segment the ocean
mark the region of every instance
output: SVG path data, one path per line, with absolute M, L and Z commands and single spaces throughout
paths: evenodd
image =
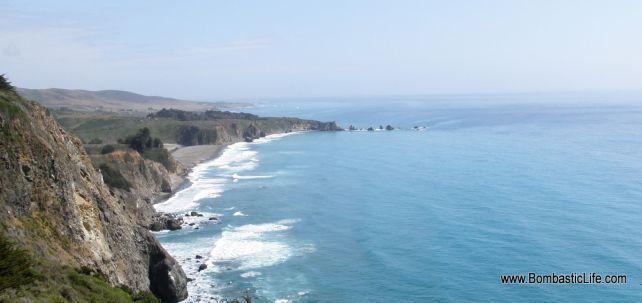
M 507 96 L 469 96 L 458 98 L 388 97 L 384 98 L 292 100 L 265 102 L 248 111 L 263 115 L 294 116 L 339 122 L 343 127 L 396 126 L 394 131 L 312 132 L 270 136 L 251 143 L 238 143 L 227 147 L 219 158 L 197 166 L 190 175 L 191 184 L 156 209 L 183 215 L 194 210 L 204 217 L 185 216 L 186 222 L 194 224 L 177 231 L 156 233 L 160 241 L 182 265 L 190 279 L 188 302 L 201 302 L 252 295 L 253 302 L 337 302 L 596 301 L 642 302 L 642 102 L 617 96 Z M 590 274 L 626 276 L 626 283 L 608 284 L 509 284 L 501 282 L 501 275 L 529 275 Z M 198 272 L 201 263 L 208 267 Z

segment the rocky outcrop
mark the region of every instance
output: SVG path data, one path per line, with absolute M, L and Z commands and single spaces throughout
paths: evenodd
M 148 225 L 150 230 L 155 231 L 168 230 L 172 231 L 175 230 L 182 229 L 183 219 L 175 216 L 171 214 L 159 213 L 154 213 L 151 218 L 151 223 Z
M 218 133 L 216 129 L 202 129 L 196 126 L 192 125 L 184 125 L 179 128 L 177 135 L 176 141 L 178 144 L 190 146 L 192 145 L 196 145 L 215 144 L 218 139 Z
M 337 125 L 337 123 L 333 121 L 334 122 L 318 122 L 311 126 L 310 130 L 325 131 L 342 131 L 343 129 Z
M 159 245 L 150 245 L 148 253 L 150 258 L 149 265 L 149 272 L 150 290 L 157 296 L 168 302 L 176 302 L 185 299 L 188 295 L 186 287 L 187 281 L 187 277 L 178 263 L 172 258 L 167 258 L 168 253 Z M 150 234 L 148 243 L 155 239 Z
M 258 118 L 255 120 L 229 120 L 203 121 L 197 121 L 191 122 L 199 125 L 184 125 L 179 128 L 175 140 L 179 144 L 188 146 L 195 145 L 218 144 L 226 144 L 243 141 L 250 142 L 254 140 L 271 134 L 280 133 L 286 133 L 294 131 L 339 131 L 344 130 L 334 122 L 322 122 L 311 120 L 307 120 L 292 118 Z
M 112 194 L 103 181 L 102 176 L 93 166 L 79 139 L 66 133 L 46 109 L 33 102 L 24 100 L 11 90 L 1 90 L 0 98 L 0 229 L 21 246 L 28 248 L 42 258 L 73 267 L 85 267 L 101 274 L 111 285 L 125 285 L 136 291 L 151 291 L 164 301 L 174 302 L 187 298 L 185 274 L 177 263 L 145 228 L 141 227 L 127 210 L 127 202 Z
M 243 131 L 243 136 L 242 134 L 243 139 L 247 142 L 251 142 L 252 140 L 260 138 L 260 135 L 261 131 L 255 126 L 251 124 Z
M 176 167 L 175 171 L 170 173 L 164 165 L 157 162 L 143 158 L 137 151 L 131 150 L 120 150 L 105 155 L 97 154 L 91 154 L 92 161 L 95 167 L 99 167 L 105 177 L 104 169 L 109 168 L 121 175 L 125 183 L 128 185 L 127 188 L 120 188 L 112 186 L 110 189 L 111 193 L 123 201 L 128 214 L 132 215 L 132 219 L 136 221 L 140 225 L 153 230 L 158 230 L 159 223 L 166 219 L 159 216 L 153 207 L 154 199 L 160 196 L 166 196 L 172 193 L 174 189 L 171 187 L 172 181 L 172 174 L 182 174 L 184 169 L 172 158 L 169 160 L 174 164 L 169 167 Z M 174 224 L 167 224 L 163 223 L 161 229 L 168 229 Z

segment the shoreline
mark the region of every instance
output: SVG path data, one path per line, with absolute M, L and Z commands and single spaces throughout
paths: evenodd
M 171 185 L 172 192 L 170 193 L 160 195 L 154 198 L 152 204 L 158 204 L 164 202 L 173 197 L 176 193 L 185 188 L 189 185 L 189 175 L 197 165 L 218 158 L 229 144 L 220 144 L 185 146 L 174 144 L 166 144 L 170 146 L 165 148 L 171 153 L 172 157 L 186 169 L 181 174 L 171 174 Z
M 239 141 L 222 144 L 199 145 L 187 146 L 169 143 L 164 146 L 169 151 L 176 161 L 180 163 L 185 169 L 181 174 L 171 174 L 171 184 L 172 192 L 156 196 L 151 203 L 155 205 L 165 202 L 176 194 L 190 185 L 188 176 L 197 165 L 213 160 L 221 156 L 224 150 L 229 146 L 244 141 Z M 310 131 L 291 131 L 287 132 L 274 133 L 260 138 L 248 143 L 262 142 L 260 140 L 270 139 L 275 136 L 277 137 L 305 133 Z

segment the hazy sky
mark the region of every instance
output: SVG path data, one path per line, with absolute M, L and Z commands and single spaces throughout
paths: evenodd
M 522 1 L 426 1 L 275 0 L 239 1 L 111 1 L 110 5 L 98 1 L 2 1 L 0 8 L 0 73 L 5 73 L 20 87 L 43 88 L 123 89 L 148 94 L 207 100 L 239 98 L 295 96 L 333 96 L 554 91 L 616 90 L 642 90 L 642 1 L 546 1 L 542 0 Z

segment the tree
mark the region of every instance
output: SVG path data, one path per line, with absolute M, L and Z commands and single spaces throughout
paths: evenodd
M 0 90 L 8 90 L 13 91 L 14 89 L 14 87 L 4 74 L 0 75 Z
M 151 137 L 150 130 L 146 127 L 139 129 L 136 135 L 128 137 L 122 142 L 129 145 L 129 147 L 137 151 L 142 154 L 146 149 L 155 148 L 159 148 L 163 146 L 162 142 L 159 138 L 155 138 Z
M 153 143 L 153 147 L 156 148 L 162 148 L 163 146 L 163 145 L 162 141 L 158 138 L 154 138 Z
M 113 145 L 104 145 L 101 150 L 101 154 L 107 154 L 111 153 L 115 151 L 115 149 Z

